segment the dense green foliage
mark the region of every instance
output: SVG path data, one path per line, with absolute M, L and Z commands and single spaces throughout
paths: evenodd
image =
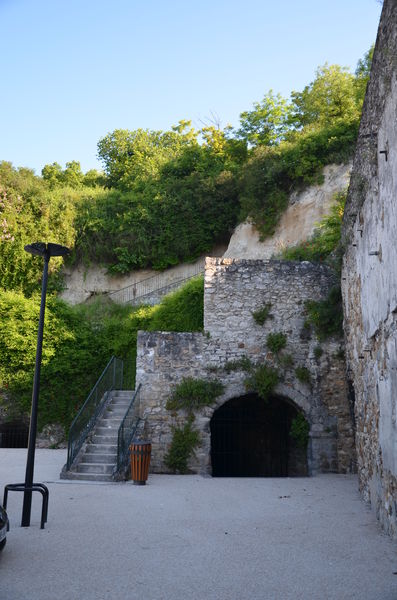
M 188 460 L 200 442 L 199 432 L 193 428 L 193 419 L 189 419 L 181 428 L 173 428 L 173 438 L 169 449 L 165 457 L 165 463 L 168 468 L 174 472 L 178 472 L 184 474 L 188 472 Z
M 309 301 L 305 304 L 308 315 L 308 319 L 313 326 L 317 335 L 320 340 L 333 336 L 341 337 L 343 334 L 343 312 L 342 297 L 340 285 L 336 285 L 331 289 L 326 299 L 321 301 Z
M 267 346 L 272 353 L 277 354 L 285 347 L 287 342 L 287 338 L 285 334 L 281 332 L 276 332 L 272 333 L 269 333 L 267 337 L 266 342 Z
M 310 384 L 311 380 L 310 372 L 307 368 L 302 366 L 298 366 L 295 370 L 295 374 L 297 378 L 301 383 Z
M 137 331 L 141 329 L 179 330 L 182 322 L 184 330 L 199 331 L 203 329 L 203 280 L 199 278 L 189 282 L 181 289 L 166 297 L 162 303 L 153 307 L 140 307 L 120 306 L 99 298 L 93 303 L 71 307 L 50 295 L 47 302 L 44 339 L 39 414 L 40 427 L 52 422 L 60 422 L 67 427 L 77 410 L 82 404 L 112 354 L 122 357 L 125 363 L 125 383 L 130 389 L 134 387 Z M 4 397 L 2 403 L 7 406 L 10 417 L 27 412 L 30 406 L 40 299 L 38 295 L 27 298 L 20 292 L 0 291 L 0 388 L 7 391 L 8 402 Z
M 42 262 L 24 251 L 24 245 L 36 241 L 45 240 L 73 247 L 75 237 L 74 220 L 80 197 L 79 192 L 71 188 L 61 188 L 51 191 L 43 180 L 35 176 L 32 170 L 23 168 L 15 170 L 9 162 L 0 162 L 0 285 L 6 289 L 22 290 L 28 295 L 40 287 L 43 266 Z M 56 274 L 62 260 L 54 257 L 49 264 L 50 275 Z M 50 287 L 55 285 L 54 277 L 50 278 Z
M 253 369 L 251 373 L 245 380 L 245 386 L 248 391 L 257 393 L 263 400 L 267 400 L 280 379 L 278 371 L 273 367 L 265 363 L 257 366 Z
M 310 425 L 309 424 L 302 413 L 298 413 L 298 414 L 292 421 L 289 434 L 296 442 L 298 446 L 303 449 L 306 449 L 308 444 L 309 438 Z
M 236 222 L 239 209 L 237 189 L 236 171 L 245 154 L 236 152 L 236 140 L 227 140 L 225 134 L 212 128 L 205 128 L 199 132 L 190 127 L 190 122 L 183 121 L 170 132 L 116 130 L 99 141 L 99 156 L 104 163 L 109 191 L 104 190 L 95 202 L 86 201 L 76 220 L 77 235 L 75 259 L 102 261 L 109 264 L 111 272 L 127 272 L 133 269 L 149 266 L 160 269 L 185 261 L 192 260 L 211 249 L 215 243 L 227 241 Z M 205 138 L 201 145 L 198 140 L 199 133 Z
M 186 377 L 176 386 L 166 404 L 167 410 L 185 410 L 190 413 L 204 406 L 209 406 L 213 404 L 217 397 L 223 393 L 224 389 L 224 385 L 220 382 L 216 380 L 210 380 L 198 379 L 190 377 Z
M 324 65 L 317 70 L 314 80 L 300 92 L 293 91 L 289 100 L 270 91 L 250 110 L 241 112 L 239 129 L 207 126 L 198 131 L 192 128 L 190 121 L 182 121 L 169 131 L 130 130 L 118 129 L 107 134 L 98 142 L 98 155 L 103 164 L 104 174 L 93 170 L 84 174 L 78 161 L 69 161 L 64 169 L 56 162 L 44 166 L 41 178 L 28 169 L 14 169 L 8 162 L 0 165 L 0 230 L 2 243 L 0 247 L 0 273 L 2 285 L 9 289 L 22 289 L 28 294 L 39 286 L 39 265 L 23 252 L 23 244 L 41 239 L 71 246 L 73 251 L 72 261 L 105 263 L 111 272 L 122 273 L 147 266 L 162 269 L 179 262 L 192 260 L 211 249 L 216 243 L 227 241 L 238 219 L 252 218 L 262 237 L 272 234 L 288 201 L 291 189 L 321 180 L 322 169 L 327 163 L 344 161 L 351 156 L 354 149 L 363 98 L 372 56 L 372 48 L 359 63 L 355 75 L 336 65 Z M 60 261 L 53 260 L 50 267 L 56 272 Z
M 270 303 L 265 303 L 263 306 L 256 311 L 252 312 L 252 315 L 256 323 L 260 325 L 264 325 L 264 324 L 268 318 L 272 318 L 272 314 L 271 316 L 270 312 L 272 304 Z

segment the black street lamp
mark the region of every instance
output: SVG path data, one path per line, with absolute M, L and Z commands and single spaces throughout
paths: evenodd
M 25 482 L 18 484 L 9 484 L 5 486 L 3 507 L 7 506 L 8 491 L 23 491 L 24 495 L 21 526 L 26 527 L 30 526 L 32 495 L 33 490 L 41 493 L 43 497 L 43 501 L 41 519 L 41 528 L 44 528 L 44 524 L 47 520 L 48 502 L 48 498 L 49 494 L 48 489 L 44 484 L 33 483 L 35 449 L 37 429 L 37 421 L 42 349 L 46 294 L 47 290 L 48 270 L 48 266 L 50 258 L 56 256 L 65 256 L 71 251 L 67 248 L 58 244 L 38 242 L 25 246 L 25 251 L 31 254 L 43 257 L 44 261 L 39 322 L 33 387 L 30 423 Z

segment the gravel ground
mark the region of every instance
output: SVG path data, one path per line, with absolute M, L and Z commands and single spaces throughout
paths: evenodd
M 0 555 L 0 600 L 355 600 L 397 600 L 397 545 L 381 532 L 373 514 L 359 498 L 355 476 L 325 475 L 312 478 L 281 479 L 205 478 L 198 476 L 152 475 L 145 487 L 134 486 L 130 483 L 98 484 L 60 482 L 59 472 L 65 460 L 65 450 L 36 450 L 35 482 L 48 482 L 50 493 L 49 516 L 45 531 L 39 529 L 40 495 L 34 494 L 31 528 L 20 528 L 22 493 L 10 493 L 8 511 L 11 524 L 6 547 Z M 23 481 L 27 450 L 0 449 L 0 494 L 5 484 Z

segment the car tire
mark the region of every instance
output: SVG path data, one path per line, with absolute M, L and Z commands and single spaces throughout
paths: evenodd
M 6 544 L 6 538 L 0 542 L 0 551 L 2 551 Z

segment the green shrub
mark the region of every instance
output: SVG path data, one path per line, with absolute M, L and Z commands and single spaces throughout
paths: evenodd
M 256 323 L 260 325 L 264 325 L 264 324 L 268 318 L 272 318 L 272 314 L 271 316 L 270 311 L 272 304 L 270 303 L 265 303 L 261 308 L 256 311 L 252 312 L 252 315 Z
M 204 406 L 208 406 L 214 403 L 217 397 L 221 395 L 224 390 L 224 386 L 221 382 L 212 380 L 212 381 L 200 379 L 196 379 L 191 377 L 186 377 L 176 386 L 171 396 L 166 403 L 167 410 L 179 410 L 183 409 L 191 412 Z
M 165 457 L 165 465 L 174 472 L 178 472 L 182 474 L 189 472 L 187 462 L 200 442 L 199 432 L 192 427 L 193 420 L 191 418 L 182 428 L 173 428 L 173 438 L 169 449 Z
M 229 361 L 224 364 L 223 369 L 227 374 L 233 371 L 243 371 L 248 372 L 252 370 L 253 366 L 252 361 L 245 355 L 240 358 L 234 361 Z
M 314 349 L 314 355 L 317 360 L 319 360 L 321 357 L 323 353 L 323 351 L 322 347 L 318 345 Z
M 150 322 L 145 329 L 153 331 L 177 331 L 181 332 L 198 331 L 203 331 L 204 291 L 204 279 L 201 275 L 189 281 L 181 288 L 164 297 L 161 302 L 150 310 Z
M 310 428 L 309 424 L 302 413 L 298 413 L 298 415 L 292 420 L 289 434 L 296 442 L 299 447 L 306 450 L 309 439 L 309 434 Z
M 310 384 L 311 382 L 311 376 L 309 370 L 305 367 L 300 366 L 295 369 L 295 374 L 297 378 L 301 383 Z
M 39 412 L 39 427 L 58 421 L 67 428 L 113 353 L 124 360 L 124 386 L 133 390 L 135 383 L 136 343 L 138 330 L 201 330 L 203 321 L 202 292 L 203 283 L 198 278 L 164 299 L 162 304 L 152 307 L 135 307 L 115 304 L 104 297 L 99 297 L 92 302 L 72 307 L 49 295 L 47 301 L 44 335 Z M 9 414 L 19 415 L 30 411 L 40 299 L 38 293 L 27 299 L 21 292 L 4 291 L 0 289 L 0 388 L 8 391 L 9 400 L 6 407 Z
M 343 310 L 342 297 L 340 285 L 336 285 L 330 291 L 326 299 L 321 301 L 310 301 L 306 302 L 306 308 L 308 315 L 308 319 L 313 325 L 317 336 L 319 340 L 323 340 L 331 336 L 335 336 L 339 337 L 343 336 Z
M 244 382 L 247 391 L 256 392 L 262 399 L 267 400 L 280 379 L 278 371 L 269 365 L 263 364 L 258 366 L 253 370 L 252 374 L 247 377 Z
M 292 367 L 294 363 L 293 355 L 289 354 L 280 354 L 277 358 L 277 359 L 279 363 L 283 368 L 288 369 Z
M 270 351 L 277 355 L 285 346 L 287 342 L 287 338 L 285 334 L 279 332 L 277 333 L 270 333 L 267 337 L 266 343 Z

